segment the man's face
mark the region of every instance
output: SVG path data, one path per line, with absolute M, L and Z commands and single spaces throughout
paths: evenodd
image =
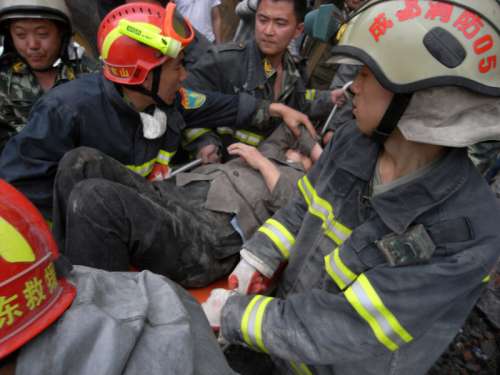
M 255 36 L 257 44 L 260 50 L 265 56 L 272 57 L 277 56 L 284 53 L 291 40 L 300 35 L 303 29 L 303 23 L 298 22 L 295 15 L 293 2 L 287 1 L 278 1 L 274 2 L 270 0 L 262 0 L 256 12 L 255 31 Z
M 42 19 L 22 19 L 13 21 L 10 25 L 10 33 L 15 48 L 19 54 L 28 64 L 34 70 L 43 70 L 52 66 L 59 56 L 62 40 L 62 34 L 56 24 L 50 20 Z
M 162 67 L 161 81 L 159 87 L 159 93 L 160 98 L 168 104 L 172 104 L 174 102 L 177 91 L 180 89 L 182 81 L 186 79 L 187 74 L 185 69 L 183 65 L 183 52 L 175 59 L 170 59 L 165 62 Z
M 354 93 L 353 106 L 353 114 L 356 118 L 359 129 L 365 134 L 369 136 L 378 126 L 392 99 L 394 94 L 382 87 L 370 70 L 365 66 L 360 71 L 350 89 Z

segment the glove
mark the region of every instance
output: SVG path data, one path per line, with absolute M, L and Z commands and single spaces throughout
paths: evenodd
M 244 259 L 242 258 L 228 278 L 228 287 L 231 289 L 236 289 L 239 294 L 256 294 L 264 292 L 269 286 L 272 280 L 262 274 L 254 267 Z
M 210 295 L 208 299 L 202 304 L 202 308 L 208 320 L 210 325 L 215 332 L 219 331 L 221 323 L 221 315 L 222 309 L 227 301 L 227 299 L 236 293 L 232 291 L 220 288 L 212 290 Z
M 161 181 L 167 179 L 170 174 L 170 168 L 166 165 L 155 163 L 152 170 L 148 176 L 147 175 L 147 179 L 150 181 Z

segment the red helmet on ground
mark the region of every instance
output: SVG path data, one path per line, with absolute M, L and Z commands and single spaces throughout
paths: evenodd
M 54 322 L 71 304 L 76 294 L 76 289 L 65 280 L 57 278 L 54 263 L 59 256 L 56 244 L 47 225 L 38 210 L 20 193 L 4 181 L 0 179 L 0 337 L 0 360 L 19 348 Z
M 178 14 L 174 3 L 169 3 L 165 9 L 155 4 L 137 2 L 123 5 L 111 11 L 101 22 L 98 32 L 98 46 L 104 66 L 103 70 L 105 77 L 109 80 L 120 84 L 135 85 L 141 85 L 150 71 L 160 66 L 169 58 L 176 58 L 181 50 L 189 44 L 194 38 L 194 31 L 189 21 Z

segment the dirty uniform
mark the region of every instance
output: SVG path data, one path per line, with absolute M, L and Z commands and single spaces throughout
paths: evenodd
M 9 138 L 18 133 L 27 123 L 28 116 L 33 105 L 44 93 L 35 76 L 26 63 L 16 54 L 11 53 L 0 58 L 0 153 Z M 97 70 L 97 64 L 84 57 L 82 59 L 70 61 L 59 65 L 57 69 L 57 74 L 54 85 L 55 86 L 74 79 L 79 75 L 83 73 L 88 73 Z
M 183 116 L 189 126 L 215 126 L 222 123 L 230 127 L 249 120 L 256 105 L 255 99 L 249 96 L 237 98 L 214 93 L 206 95 L 185 91 L 183 96 L 178 98 L 176 104 L 165 110 L 167 114 L 167 131 L 157 139 L 146 139 L 143 135 L 142 124 L 139 113 L 126 102 L 114 84 L 96 73 L 54 88 L 35 105 L 27 125 L 24 130 L 8 142 L 1 156 L 0 165 L 0 177 L 8 181 L 27 196 L 41 211 L 47 219 L 52 215 L 52 191 L 53 183 L 59 161 L 66 152 L 80 146 L 95 148 L 114 158 L 142 176 L 147 176 L 156 163 L 168 166 L 181 140 L 181 132 L 185 125 Z
M 451 149 L 428 170 L 420 173 L 409 181 L 372 196 L 374 171 L 380 146 L 362 134 L 352 122 L 340 129 L 309 174 L 298 181 L 298 191 L 290 203 L 269 219 L 243 247 L 249 256 L 267 267 L 271 275 L 282 262 L 289 262 L 280 281 L 276 298 L 261 296 L 234 296 L 229 298 L 222 312 L 221 328 L 223 336 L 231 343 L 245 343 L 251 347 L 268 353 L 273 357 L 281 374 L 424 374 L 444 350 L 459 329 L 478 298 L 499 255 L 498 245 L 500 212 L 497 201 L 482 178 L 468 158 L 465 149 Z
M 165 275 L 187 287 L 204 286 L 228 274 L 238 261 L 243 237 L 249 238 L 262 223 L 287 202 L 304 171 L 297 163 L 287 164 L 283 155 L 277 160 L 272 158 L 281 175 L 273 192 L 269 191 L 261 174 L 239 159 L 235 159 L 225 164 L 206 165 L 192 172 L 176 175 L 177 183 L 173 180 L 151 183 L 120 167 L 116 161 L 90 149 L 77 149 L 65 156 L 61 162 L 55 185 L 54 233 L 60 249 L 73 263 L 111 270 L 126 270 L 131 266 Z M 270 145 L 269 157 L 280 154 L 280 148 L 289 148 L 297 142 L 287 128 L 281 127 L 271 137 L 276 143 Z M 305 137 L 308 141 L 310 137 L 304 130 Z
M 270 64 L 261 54 L 254 39 L 246 42 L 235 43 L 233 42 L 211 47 L 199 61 L 189 69 L 188 77 L 184 86 L 198 90 L 211 90 L 231 94 L 247 93 L 263 101 L 252 121 L 241 127 L 231 129 L 221 126 L 217 128 L 216 134 L 208 129 L 190 129 L 184 132 L 186 149 L 195 152 L 207 144 L 225 145 L 224 150 L 230 143 L 241 142 L 254 146 L 271 134 L 282 119 L 270 118 L 268 107 L 271 102 L 279 102 L 301 111 L 314 118 L 323 115 L 328 110 L 329 92 L 307 90 L 302 80 L 301 75 L 290 54 L 286 51 L 283 62 L 284 75 L 281 92 L 275 94 L 273 86 L 277 75 Z
M 114 273 L 76 266 L 68 279 L 77 288 L 77 295 L 69 309 L 53 324 L 22 347 L 17 358 L 16 375 L 50 374 L 55 375 L 128 375 L 144 373 L 150 375 L 235 375 L 228 365 L 221 350 L 199 305 L 188 293 L 170 280 L 150 272 L 132 273 Z

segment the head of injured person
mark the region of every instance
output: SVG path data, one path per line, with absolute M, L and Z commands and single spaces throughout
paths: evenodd
M 362 132 L 381 142 L 385 141 L 397 127 L 408 141 L 454 147 L 463 147 L 487 140 L 500 140 L 500 60 L 500 3 L 496 0 L 417 1 L 387 0 L 383 1 L 369 1 L 359 8 L 339 30 L 333 52 L 336 62 L 364 65 L 350 89 L 354 94 L 353 113 Z

